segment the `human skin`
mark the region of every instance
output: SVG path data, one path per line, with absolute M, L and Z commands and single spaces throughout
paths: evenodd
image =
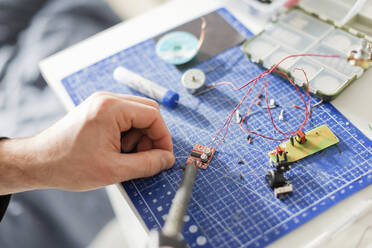
M 36 189 L 54 188 L 72 191 L 85 191 L 136 178 L 153 176 L 163 170 L 169 169 L 174 163 L 173 145 L 169 131 L 161 116 L 158 105 L 155 101 L 146 98 L 103 92 L 94 94 L 49 128 L 34 136 L 26 138 L 7 139 L 0 141 L 0 194 L 7 194 Z M 135 148 L 136 152 L 128 153 Z

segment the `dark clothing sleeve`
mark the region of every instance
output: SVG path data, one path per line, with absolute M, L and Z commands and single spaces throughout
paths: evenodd
M 9 204 L 9 202 L 11 197 L 10 193 L 9 195 L 0 195 L 0 223 L 4 215 Z M 0 141 L 8 138 L 6 137 L 0 137 Z
M 0 196 L 0 223 L 5 213 L 9 203 L 11 196 L 12 195 L 4 195 Z

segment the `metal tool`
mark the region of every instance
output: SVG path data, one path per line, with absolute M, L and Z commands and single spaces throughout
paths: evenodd
M 183 75 L 181 79 L 182 85 L 187 89 L 189 93 L 194 94 L 201 90 L 203 88 L 204 88 L 206 80 L 206 76 L 204 72 L 202 70 L 198 69 L 188 69 Z
M 188 246 L 181 236 L 181 232 L 183 227 L 184 222 L 184 218 L 187 208 L 187 206 L 191 196 L 193 187 L 195 182 L 198 170 L 195 160 L 193 164 L 186 165 L 182 179 L 179 187 L 174 198 L 168 214 L 163 228 L 160 232 L 156 230 L 152 230 L 149 235 L 149 239 L 147 245 L 146 243 L 146 248 L 187 248 Z

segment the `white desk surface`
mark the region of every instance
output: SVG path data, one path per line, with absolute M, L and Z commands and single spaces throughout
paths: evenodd
M 48 83 L 68 110 L 72 109 L 74 105 L 61 84 L 61 79 L 95 62 L 153 36 L 220 7 L 226 7 L 245 25 L 255 34 L 263 29 L 263 23 L 249 15 L 242 2 L 237 1 L 211 0 L 173 0 L 140 16 L 117 25 L 54 55 L 40 62 L 41 72 Z M 363 231 L 366 227 L 366 218 L 372 221 L 372 185 L 355 194 L 272 244 L 270 247 L 317 247 L 321 244 L 328 247 L 351 247 L 356 245 Z M 369 70 L 331 103 L 367 136 L 372 140 L 372 132 L 368 127 L 368 123 L 372 123 L 372 70 Z M 113 207 L 122 225 L 123 235 L 133 247 L 142 247 L 147 231 L 146 227 L 121 186 L 112 185 L 107 188 Z M 352 225 L 345 225 L 350 219 L 354 220 Z M 344 230 L 338 231 L 341 226 Z M 328 234 L 332 234 L 330 239 Z

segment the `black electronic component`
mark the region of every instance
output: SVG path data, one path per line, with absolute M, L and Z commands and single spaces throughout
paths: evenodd
M 190 154 L 190 156 L 197 158 L 200 158 L 201 157 L 201 153 L 199 153 L 192 151 Z
M 267 175 L 265 177 L 266 181 L 270 187 L 270 188 L 274 190 L 274 195 L 280 199 L 283 199 L 284 196 L 293 192 L 293 187 L 291 183 L 285 178 L 283 173 L 278 171 L 279 170 L 269 170 Z
M 248 135 L 247 138 L 248 144 L 251 144 L 252 143 L 252 139 L 251 135 Z
M 293 189 L 292 184 L 285 178 L 284 173 L 289 170 L 291 169 L 291 164 L 292 166 L 293 162 L 288 162 L 287 157 L 287 153 L 285 152 L 284 151 L 281 157 L 277 152 L 276 157 L 276 161 L 274 161 L 270 160 L 272 164 L 272 166 L 276 169 L 269 170 L 267 175 L 265 177 L 266 181 L 268 184 L 274 191 L 275 196 L 282 200 L 285 195 L 292 193 Z
M 284 186 L 285 185 L 289 182 L 287 180 L 284 176 L 283 173 L 280 173 L 276 170 L 269 170 L 267 175 L 265 177 L 266 181 L 270 187 L 271 188 L 273 189 Z

